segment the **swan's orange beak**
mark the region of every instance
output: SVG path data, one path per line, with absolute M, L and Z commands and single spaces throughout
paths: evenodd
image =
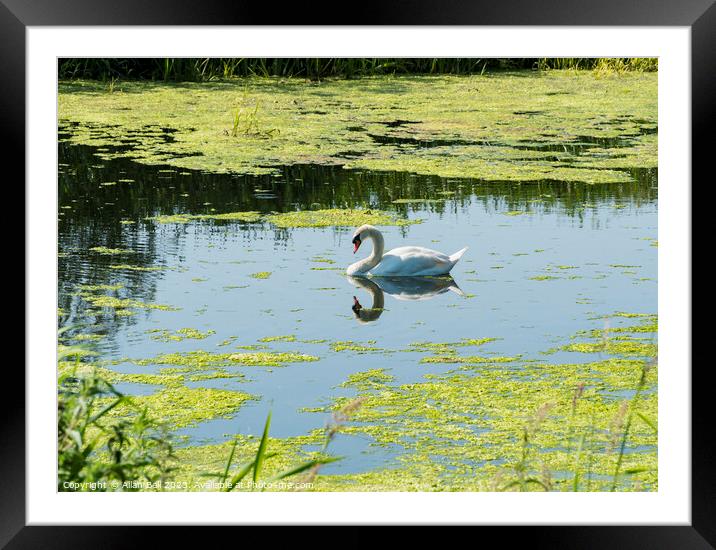
M 361 244 L 361 240 L 359 235 L 357 235 L 353 238 L 352 242 L 354 245 L 354 254 L 356 253 L 359 248 Z

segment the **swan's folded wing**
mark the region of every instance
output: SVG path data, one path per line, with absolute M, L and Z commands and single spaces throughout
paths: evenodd
M 450 258 L 446 255 L 440 252 L 420 247 L 401 247 L 392 250 L 383 255 L 380 263 L 370 273 L 374 275 L 436 275 L 446 273 L 452 265 Z

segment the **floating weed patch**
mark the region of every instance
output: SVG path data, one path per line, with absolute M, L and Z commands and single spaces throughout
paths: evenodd
M 409 225 L 422 222 L 416 218 L 411 220 L 400 218 L 395 214 L 383 211 L 375 210 L 343 209 L 324 209 L 311 211 L 300 211 L 269 215 L 266 220 L 280 228 L 323 227 L 358 227 L 364 224 L 400 226 Z
M 445 355 L 425 357 L 420 360 L 420 363 L 466 363 L 470 364 L 497 363 L 511 363 L 520 359 L 520 356 L 508 357 L 510 356 L 495 356 L 491 357 L 487 356 L 460 356 L 452 354 Z
M 373 171 L 386 170 L 409 171 L 427 175 L 509 181 L 535 181 L 547 179 L 593 183 L 630 181 L 630 174 L 616 168 L 657 166 L 657 133 L 641 133 L 642 127 L 655 128 L 657 120 L 657 73 L 627 73 L 615 78 L 597 78 L 595 72 L 555 71 L 463 76 L 383 77 L 325 81 L 319 87 L 303 79 L 249 78 L 213 83 L 124 82 L 121 93 L 106 93 L 103 83 L 75 80 L 58 83 L 58 115 L 61 121 L 78 123 L 67 127 L 70 142 L 106 147 L 114 146 L 121 140 L 135 138 L 130 148 L 101 152 L 105 159 L 128 155 L 145 164 L 171 164 L 176 168 L 254 174 L 279 174 L 278 165 L 319 163 Z M 260 130 L 241 120 L 236 132 L 224 126 L 243 109 L 248 114 L 262 104 Z M 615 120 L 625 112 L 635 115 L 614 125 L 589 123 L 598 114 L 602 121 Z M 521 115 L 521 106 L 533 104 L 538 97 L 540 115 Z M 160 130 L 170 120 L 173 127 L 172 140 Z M 391 126 L 385 123 L 397 120 L 413 120 L 409 126 Z M 614 139 L 628 134 L 630 139 Z
M 123 417 L 134 411 L 136 407 L 145 408 L 152 418 L 176 428 L 188 427 L 213 418 L 231 418 L 245 402 L 256 398 L 248 394 L 241 392 L 208 388 L 189 388 L 185 386 L 172 386 L 147 396 L 136 396 L 131 398 L 132 403 L 115 407 L 109 414 L 115 417 Z
M 296 335 L 281 335 L 279 336 L 275 336 L 265 337 L 258 340 L 260 342 L 296 342 Z
M 335 341 L 330 344 L 331 349 L 336 352 L 347 351 L 351 351 L 359 353 L 372 352 L 386 352 L 385 348 L 374 347 L 375 341 L 370 340 L 365 344 L 358 343 L 351 341 Z
M 444 374 L 425 374 L 422 381 L 399 385 L 380 368 L 353 374 L 342 386 L 355 389 L 364 402 L 355 415 L 356 424 L 345 428 L 345 432 L 375 439 L 374 445 L 402 449 L 387 468 L 358 474 L 321 476 L 314 490 L 387 491 L 395 490 L 556 491 L 655 491 L 658 483 L 656 446 L 657 368 L 641 359 L 615 357 L 607 360 L 572 364 L 552 364 L 534 361 L 479 362 Z M 626 409 L 635 411 L 629 431 L 625 433 Z M 333 407 L 338 408 L 349 398 L 340 398 Z M 452 354 L 445 359 L 451 362 L 457 359 Z
M 365 390 L 378 388 L 385 384 L 393 381 L 395 377 L 385 372 L 384 368 L 380 368 L 351 374 L 345 382 L 341 384 L 341 387 L 352 387 L 361 390 Z
M 601 353 L 629 357 L 636 356 L 640 357 L 655 358 L 658 354 L 658 347 L 653 338 L 644 338 L 643 334 L 651 334 L 655 335 L 658 331 L 658 319 L 656 314 L 646 314 L 624 313 L 619 312 L 605 317 L 609 317 L 632 319 L 640 319 L 641 323 L 624 326 L 608 327 L 579 332 L 574 338 L 581 337 L 589 339 L 589 342 L 576 342 L 563 346 L 561 350 L 582 353 Z M 639 337 L 634 336 L 636 333 Z
M 393 204 L 422 204 L 441 203 L 445 202 L 445 199 L 439 199 L 417 198 L 404 198 L 398 199 L 392 201 Z
M 156 222 L 162 224 L 180 224 L 187 223 L 193 220 L 195 218 L 191 215 L 187 214 L 176 214 L 172 215 L 160 215 L 146 218 L 147 220 Z
M 236 336 L 232 336 L 228 338 L 216 345 L 220 346 L 227 346 L 233 343 L 238 337 Z
M 475 346 L 480 346 L 497 340 L 497 338 L 490 338 L 470 339 L 464 338 L 457 342 L 434 343 L 430 342 L 419 342 L 411 343 L 406 351 L 414 351 L 440 353 L 456 353 L 456 348 Z
M 308 362 L 319 361 L 318 357 L 306 354 L 269 352 L 247 353 L 214 353 L 200 350 L 183 353 L 162 354 L 153 358 L 135 360 L 134 363 L 140 365 L 169 365 L 197 370 L 204 370 L 208 368 L 223 366 L 258 366 L 277 367 L 296 362 Z
M 65 375 L 76 376 L 86 376 L 93 373 L 112 383 L 125 382 L 140 384 L 163 386 L 176 386 L 184 384 L 184 377 L 175 373 L 157 374 L 133 373 L 124 373 L 113 371 L 105 366 L 106 362 L 88 363 L 81 363 L 73 361 L 60 361 L 58 364 L 58 374 L 61 376 Z
M 82 292 L 92 292 L 111 291 L 115 291 L 124 288 L 124 284 L 106 284 L 92 285 L 86 284 L 78 285 L 78 289 Z
M 146 272 L 156 272 L 165 270 L 170 268 L 162 266 L 141 266 L 126 264 L 114 264 L 109 266 L 110 269 L 121 270 L 135 271 Z
M 93 247 L 89 249 L 90 251 L 98 254 L 107 255 L 119 255 L 134 254 L 135 251 L 127 249 L 109 248 L 102 246 L 96 246 L 98 247 Z
M 643 313 L 616 312 L 615 312 L 606 316 L 607 317 L 621 317 L 629 319 L 630 318 L 646 318 L 644 317 L 653 318 L 657 317 L 653 314 Z
M 177 464 L 176 477 L 187 481 L 187 490 L 221 490 L 209 476 L 219 479 L 226 468 L 227 459 L 232 453 L 233 463 L 244 464 L 254 460 L 260 443 L 259 437 L 237 434 L 229 441 L 217 444 L 187 447 L 176 449 Z M 269 479 L 296 466 L 297 462 L 320 458 L 320 453 L 316 451 L 306 451 L 307 446 L 318 447 L 322 442 L 323 434 L 317 431 L 312 435 L 283 438 L 267 437 L 266 444 L 267 454 L 261 466 L 261 473 Z M 270 486 L 265 490 L 291 490 L 291 485 L 276 485 L 275 489 Z M 300 486 L 296 486 L 296 490 L 300 490 Z
M 208 220 L 231 221 L 235 221 L 247 223 L 255 223 L 261 220 L 261 215 L 257 212 L 237 212 L 218 214 L 203 214 L 199 215 L 185 214 L 159 215 L 146 218 L 147 220 L 156 222 L 162 224 L 182 224 L 194 221 Z
M 257 279 L 267 279 L 271 276 L 272 272 L 268 271 L 262 271 L 264 272 L 259 272 L 250 274 L 250 277 Z
M 557 277 L 549 275 L 537 275 L 539 276 L 535 276 L 528 278 L 531 280 L 540 281 L 555 280 L 560 278 L 558 277 Z
M 154 329 L 147 331 L 152 339 L 165 342 L 176 341 L 182 341 L 188 339 L 201 340 L 206 338 L 215 333 L 214 329 L 203 332 L 193 328 L 182 328 L 173 332 L 165 329 Z
M 561 349 L 565 351 L 584 353 L 604 353 L 612 355 L 650 357 L 656 357 L 657 353 L 657 345 L 653 343 L 635 339 L 623 340 L 619 340 L 614 338 L 601 342 L 575 343 L 564 346 Z
M 262 219 L 281 228 L 320 227 L 332 227 L 359 226 L 363 224 L 401 226 L 419 223 L 423 220 L 401 218 L 396 214 L 388 212 L 375 210 L 345 209 L 326 209 L 311 211 L 300 211 L 267 215 Z M 179 214 L 154 216 L 146 219 L 164 224 L 181 224 L 199 220 L 214 220 L 237 221 L 248 223 L 254 223 L 262 220 L 261 214 L 254 212 L 236 212 L 226 214 L 204 215 Z M 322 259 L 312 261 L 321 261 L 327 263 L 334 263 L 334 261 Z
M 77 334 L 69 339 L 81 342 L 89 342 L 98 341 L 106 338 L 106 335 L 98 334 Z
M 85 288 L 79 292 L 80 297 L 87 302 L 94 308 L 114 310 L 114 313 L 118 315 L 131 315 L 134 313 L 130 310 L 137 309 L 146 309 L 168 311 L 177 311 L 180 309 L 169 305 L 149 303 L 129 298 L 125 298 L 93 293 L 96 291 L 89 291 Z M 106 288 L 100 288 L 97 290 L 106 290 Z
M 329 259 L 330 258 L 319 257 L 315 257 L 310 260 L 313 262 L 320 263 L 335 264 L 335 260 Z
M 260 221 L 260 214 L 257 212 L 234 212 L 230 213 L 205 215 L 196 216 L 196 219 L 205 219 L 229 221 L 238 221 L 248 223 L 254 223 Z

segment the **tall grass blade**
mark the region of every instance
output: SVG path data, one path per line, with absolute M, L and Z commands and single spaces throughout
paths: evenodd
M 636 412 L 636 415 L 646 424 L 656 433 L 658 433 L 658 429 L 656 425 L 653 420 L 650 419 L 640 412 Z
M 318 465 L 323 465 L 337 461 L 342 459 L 342 457 L 328 457 L 321 459 L 317 459 L 309 461 L 287 470 L 271 478 L 269 482 L 276 481 L 308 470 Z
M 238 485 L 238 484 L 251 470 L 255 464 L 255 459 L 243 464 L 237 473 L 231 478 L 230 482 L 224 489 L 225 492 L 229 492 Z
M 255 464 L 253 474 L 253 480 L 255 484 L 258 480 L 259 475 L 262 464 L 263 466 L 264 456 L 268 440 L 268 435 L 270 427 L 271 419 L 271 412 L 269 412 L 266 421 L 263 433 L 257 452 L 255 460 Z
M 221 480 L 222 485 L 226 480 L 229 474 L 230 467 L 233 459 L 238 442 L 239 440 L 235 439 L 223 474 Z
M 100 411 L 92 417 L 90 418 L 89 423 L 94 423 L 121 403 L 126 400 L 123 396 L 120 397 L 112 403 L 105 407 Z

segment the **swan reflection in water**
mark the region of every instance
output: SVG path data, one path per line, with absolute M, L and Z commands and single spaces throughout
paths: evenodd
M 441 294 L 451 291 L 461 296 L 466 296 L 451 276 L 431 277 L 376 277 L 372 278 L 345 276 L 353 286 L 367 290 L 372 295 L 372 304 L 370 308 L 364 307 L 356 296 L 352 297 L 354 302 L 352 308 L 357 320 L 362 323 L 369 323 L 377 320 L 384 311 L 384 294 L 388 294 L 399 300 L 410 301 L 422 301 L 431 299 Z

